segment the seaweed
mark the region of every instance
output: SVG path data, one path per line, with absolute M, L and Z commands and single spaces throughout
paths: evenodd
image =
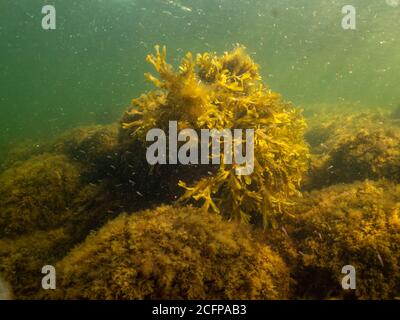
M 13 166 L 18 162 L 24 161 L 36 155 L 39 155 L 44 153 L 51 152 L 52 142 L 48 141 L 27 139 L 21 142 L 9 142 L 9 144 L 5 146 L 2 146 L 2 151 L 0 155 L 0 173 Z
M 122 120 L 121 137 L 146 144 L 146 133 L 153 128 L 168 129 L 168 121 L 177 121 L 179 130 L 190 128 L 197 130 L 204 129 L 255 129 L 255 165 L 253 174 L 246 177 L 236 175 L 235 164 L 227 165 L 222 157 L 221 166 L 206 168 L 191 167 L 196 173 L 188 180 L 184 179 L 188 172 L 175 175 L 180 179 L 179 184 L 186 192 L 178 198 L 181 203 L 192 202 L 199 202 L 205 210 L 213 212 L 225 212 L 229 217 L 243 221 L 261 221 L 264 227 L 277 224 L 280 215 L 285 212 L 284 207 L 291 205 L 290 198 L 299 194 L 299 187 L 308 162 L 308 149 L 303 138 L 305 123 L 300 110 L 282 100 L 279 95 L 268 89 L 261 81 L 257 66 L 245 52 L 244 47 L 238 46 L 232 51 L 220 56 L 210 53 L 199 54 L 195 57 L 189 52 L 182 60 L 177 72 L 166 61 L 166 48 L 156 47 L 156 54 L 147 56 L 147 61 L 151 63 L 159 74 L 159 78 L 147 73 L 147 77 L 159 90 L 144 94 L 132 101 L 132 105 L 126 112 Z M 165 177 L 159 179 L 161 186 Z
M 354 107 L 349 105 L 351 112 L 343 110 L 336 105 L 330 107 L 334 110 L 326 110 L 326 108 L 321 107 L 322 110 L 307 119 L 308 127 L 305 137 L 311 148 L 312 154 L 325 154 L 340 145 L 346 142 L 358 132 L 364 130 L 371 132 L 379 130 L 383 127 L 393 128 L 393 122 L 386 112 L 373 110 L 359 110 L 353 111 Z
M 145 75 L 157 88 L 134 99 L 118 124 L 79 127 L 45 143 L 19 145 L 2 160 L 0 178 L 0 295 L 21 299 L 281 299 L 289 298 L 348 299 L 392 299 L 400 296 L 400 132 L 397 112 L 363 110 L 353 106 L 347 111 L 348 106 L 317 106 L 316 110 L 309 108 L 308 131 L 301 111 L 262 84 L 259 68 L 241 45 L 220 56 L 214 53 L 186 54 L 177 70 L 167 63 L 166 49 L 157 46 L 155 54 L 147 57 L 160 76 Z M 150 129 L 159 128 L 168 131 L 169 121 L 177 121 L 179 130 L 190 128 L 198 133 L 202 129 L 255 129 L 255 171 L 249 176 L 236 175 L 237 164 L 227 164 L 222 154 L 220 165 L 150 165 L 146 159 L 146 134 Z M 57 291 L 45 291 L 40 289 L 41 269 L 46 264 L 57 265 Z M 357 271 L 357 291 L 345 291 L 340 287 L 342 266 L 352 264 Z M 246 222 L 265 227 L 272 226 L 267 232 Z M 162 202 L 174 205 L 158 207 Z
M 79 162 L 85 166 L 84 175 L 87 182 L 95 182 L 108 176 L 113 176 L 119 159 L 118 124 L 112 124 L 110 125 L 93 125 L 75 128 L 59 137 L 53 142 L 52 147 L 53 152 L 65 154 L 74 160 Z
M 0 272 L 4 278 L 12 288 L 14 299 L 37 299 L 41 290 L 41 280 L 43 276 L 41 273 L 42 267 L 49 264 L 54 264 L 64 256 L 70 248 L 72 237 L 63 227 L 58 229 L 43 231 L 36 231 L 32 233 L 23 235 L 15 239 L 0 239 Z
M 375 131 L 361 130 L 347 140 L 336 146 L 325 155 L 316 155 L 312 157 L 309 175 L 309 180 L 305 184 L 305 188 L 318 188 L 339 183 L 350 183 L 356 181 L 361 181 L 366 179 L 377 180 L 384 178 L 397 182 L 400 182 L 400 150 L 398 146 L 400 145 L 400 131 L 391 129 L 380 129 Z
M 299 253 L 299 264 L 295 277 L 298 284 L 297 297 L 314 298 L 392 299 L 400 295 L 400 186 L 393 183 L 383 180 L 378 182 L 368 181 L 333 186 L 306 194 L 296 207 L 296 218 L 291 223 L 290 234 L 297 246 Z M 353 265 L 356 269 L 356 290 L 344 291 L 341 286 L 342 268 L 346 265 Z
M 368 179 L 377 180 L 385 178 L 396 182 L 400 181 L 400 152 L 398 147 L 400 143 L 400 130 L 387 115 L 377 112 L 363 112 L 346 115 L 327 117 L 319 123 L 314 123 L 306 136 L 312 147 L 313 153 L 311 159 L 310 169 L 303 185 L 304 189 L 319 188 L 340 183 L 348 183 Z
M 124 204 L 129 202 L 130 206 L 140 207 L 131 197 L 124 202 L 122 196 L 107 182 L 83 185 L 80 181 L 80 166 L 63 155 L 45 154 L 17 164 L 3 173 L 0 177 L 1 184 L 0 237 L 0 272 L 11 285 L 14 293 L 14 297 L 18 299 L 36 299 L 41 289 L 40 280 L 43 275 L 39 272 L 44 265 L 53 264 L 65 256 L 73 246 L 83 241 L 89 234 L 117 216 L 126 209 Z
M 58 276 L 58 285 L 56 290 L 44 293 L 44 297 L 50 299 L 281 299 L 286 298 L 289 290 L 289 272 L 283 260 L 266 245 L 257 240 L 257 235 L 250 226 L 233 222 L 224 221 L 218 214 L 207 213 L 203 210 L 190 207 L 178 207 L 165 206 L 129 215 L 122 215 L 110 222 L 99 231 L 89 236 L 84 243 L 77 247 L 61 261 L 57 264 Z
M 14 236 L 34 231 L 50 229 L 60 226 L 72 215 L 69 209 L 70 205 L 80 187 L 80 168 L 78 164 L 71 162 L 65 155 L 45 154 L 35 156 L 28 160 L 17 164 L 3 172 L 0 176 L 0 238 Z

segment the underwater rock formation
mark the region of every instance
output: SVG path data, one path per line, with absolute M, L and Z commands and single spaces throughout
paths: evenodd
M 78 161 L 86 166 L 86 171 L 93 171 L 93 175 L 105 175 L 105 173 L 112 172 L 111 167 L 115 164 L 118 157 L 117 151 L 118 141 L 118 123 L 108 125 L 91 125 L 74 128 L 54 138 L 44 141 L 26 141 L 17 145 L 10 147 L 0 160 L 0 169 L 7 169 L 12 166 L 17 162 L 25 161 L 32 157 L 45 153 L 63 154 L 74 160 Z
M 28 141 L 21 142 L 17 144 L 13 142 L 11 145 L 2 147 L 2 152 L 0 155 L 0 173 L 13 166 L 18 162 L 24 161 L 36 155 L 39 155 L 50 151 L 51 147 L 51 143 L 42 141 L 26 140 Z
M 385 178 L 395 181 L 400 181 L 400 129 L 394 125 L 390 118 L 378 113 L 365 112 L 344 116 L 334 116 L 326 121 L 322 121 L 316 125 L 312 125 L 306 136 L 312 147 L 313 153 L 311 160 L 310 169 L 304 185 L 305 189 L 319 188 L 340 183 L 350 183 L 355 181 L 368 179 L 377 180 Z
M 382 127 L 393 127 L 392 121 L 384 111 L 377 111 L 367 110 L 350 112 L 340 109 L 335 111 L 319 112 L 307 119 L 308 128 L 305 134 L 306 141 L 310 144 L 312 154 L 323 154 L 337 147 L 352 138 L 357 131 L 366 130 L 371 132 L 382 129 Z M 336 108 L 336 106 L 331 106 L 331 108 Z M 326 107 L 321 107 L 324 111 Z
M 123 201 L 116 201 L 110 188 L 103 184 L 97 185 L 93 184 L 83 185 L 81 181 L 82 166 L 75 161 L 71 161 L 67 156 L 45 153 L 17 163 L 0 175 L 0 272 L 11 285 L 16 299 L 32 299 L 40 288 L 41 269 L 44 265 L 58 261 L 66 254 L 73 245 L 82 241 L 88 234 L 124 210 L 121 206 Z
M 329 162 L 332 166 L 331 175 L 336 177 L 335 181 L 344 182 L 366 179 L 374 179 L 387 178 L 399 182 L 400 178 L 400 130 L 395 131 L 382 129 L 374 132 L 369 132 L 365 130 L 358 132 L 355 136 L 336 148 L 331 153 L 331 157 Z
M 0 272 L 12 286 L 16 299 L 30 299 L 37 298 L 42 276 L 40 270 L 45 265 L 55 263 L 68 253 L 71 248 L 85 239 L 87 235 L 118 215 L 125 210 L 124 203 L 129 203 L 137 208 L 142 207 L 131 197 L 125 200 L 113 186 L 107 183 L 82 185 L 79 181 L 80 175 L 80 167 L 63 155 L 45 154 L 20 163 L 5 171 L 0 177 L 1 187 L 0 202 L 1 206 L 0 215 Z
M 323 186 L 333 185 L 339 183 L 347 183 L 369 179 L 376 180 L 386 178 L 396 182 L 400 182 L 400 130 L 386 129 L 382 129 L 371 132 L 366 130 L 362 130 L 356 133 L 346 141 L 336 146 L 325 155 L 317 155 L 312 158 L 309 175 L 309 179 L 305 184 L 306 188 L 315 187 L 319 188 Z
M 286 298 L 289 290 L 289 272 L 283 260 L 267 246 L 258 241 L 250 226 L 226 221 L 218 215 L 190 207 L 164 207 L 137 213 L 131 216 L 123 215 L 110 222 L 95 234 L 88 237 L 84 243 L 76 248 L 57 265 L 58 275 L 57 290 L 46 293 L 46 298 L 79 299 L 275 299 Z
M 1 166 L 0 177 L 0 300 L 4 291 L 4 280 L 12 287 L 13 299 L 252 299 L 320 298 L 391 299 L 400 296 L 400 133 L 397 111 L 391 113 L 318 109 L 318 114 L 309 118 L 310 128 L 305 135 L 312 152 L 312 156 L 304 139 L 305 121 L 300 111 L 263 85 L 257 66 L 240 46 L 221 56 L 208 53 L 195 56 L 188 52 L 177 71 L 166 62 L 166 50 L 157 47 L 156 54 L 146 57 L 159 74 L 159 78 L 146 74 L 158 89 L 135 98 L 119 123 L 76 128 L 48 143 L 18 147 Z M 226 164 L 222 155 L 222 165 L 150 165 L 146 158 L 146 133 L 153 128 L 168 130 L 169 121 L 177 121 L 179 130 L 191 128 L 197 133 L 202 129 L 255 129 L 255 165 L 253 175 L 236 176 L 235 165 Z M 57 291 L 41 291 L 41 268 L 48 264 L 57 265 Z M 352 264 L 357 270 L 357 291 L 342 291 L 342 266 Z M 250 222 L 258 226 L 275 226 L 267 230 L 239 222 Z M 201 208 L 179 206 L 188 202 Z M 161 203 L 174 205 L 155 208 Z
M 307 194 L 297 208 L 298 214 L 295 220 L 294 229 L 290 233 L 299 249 L 300 257 L 300 266 L 295 277 L 298 284 L 298 297 L 313 298 L 346 298 L 369 299 L 392 299 L 400 295 L 400 186 L 386 181 L 373 182 L 368 181 L 345 185 L 337 185 Z M 346 265 L 353 265 L 356 270 L 356 290 L 344 291 L 341 286 L 342 268 Z
M 88 179 L 94 180 L 103 178 L 106 176 L 114 176 L 119 155 L 118 152 L 118 124 L 110 125 L 95 125 L 76 128 L 64 134 L 55 141 L 53 145 L 53 152 L 62 153 L 67 155 L 71 158 L 85 165 L 85 174 Z
M 21 162 L 3 172 L 0 176 L 0 201 L 1 205 L 0 216 L 0 238 L 18 235 L 29 232 L 54 228 L 63 225 L 70 216 L 68 208 L 73 200 L 77 195 L 80 185 L 80 166 L 72 162 L 64 155 L 47 154 L 37 155 L 26 161 Z
M 34 299 L 39 297 L 38 293 L 41 291 L 41 282 L 43 275 L 41 272 L 43 266 L 50 264 L 54 264 L 64 256 L 71 246 L 72 237 L 62 228 L 44 231 L 39 231 L 16 238 L 12 239 L 0 239 L 0 272 L 11 286 L 15 299 Z
M 114 183 L 112 178 L 95 183 L 88 183 L 81 178 L 87 175 L 87 167 L 80 162 L 72 160 L 65 155 L 45 153 L 17 163 L 0 175 L 0 238 L 18 236 L 22 234 L 37 231 L 65 227 L 73 233 L 75 238 L 83 239 L 89 230 L 95 229 L 111 218 L 115 217 L 120 213 L 127 210 L 132 206 L 137 209 L 142 207 L 137 200 L 140 196 L 134 197 L 125 195 Z
M 190 128 L 198 131 L 203 128 L 208 129 L 255 129 L 255 167 L 251 176 L 236 176 L 235 165 L 227 165 L 222 157 L 221 166 L 208 166 L 190 167 L 191 175 L 183 168 L 183 172 L 174 170 L 168 168 L 167 173 L 173 171 L 170 175 L 160 175 L 157 180 L 157 168 L 152 168 L 153 178 L 160 182 L 161 187 L 165 181 L 176 181 L 186 190 L 184 195 L 177 194 L 182 202 L 200 202 L 205 209 L 214 212 L 225 212 L 232 218 L 244 221 L 259 220 L 265 226 L 275 224 L 284 207 L 291 204 L 290 198 L 298 194 L 303 174 L 307 170 L 308 149 L 303 138 L 305 122 L 299 110 L 288 103 L 283 102 L 278 94 L 270 91 L 261 81 L 257 66 L 240 46 L 221 56 L 209 53 L 200 54 L 195 57 L 189 52 L 183 59 L 177 72 L 166 61 L 166 49 L 156 46 L 156 55 L 150 55 L 146 58 L 155 68 L 160 78 L 146 73 L 146 77 L 159 89 L 133 100 L 132 105 L 126 112 L 122 120 L 121 141 L 132 141 L 132 146 L 142 145 L 142 150 L 146 144 L 146 134 L 150 129 L 159 128 L 167 131 L 169 121 L 177 121 L 179 130 Z

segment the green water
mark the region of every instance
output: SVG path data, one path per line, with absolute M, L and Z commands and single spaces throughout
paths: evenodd
M 244 44 L 260 66 L 265 81 L 274 90 L 283 94 L 284 98 L 304 107 L 310 104 L 356 103 L 367 106 L 397 106 L 400 102 L 399 84 L 400 64 L 400 5 L 394 0 L 391 6 L 384 0 L 335 0 L 331 1 L 303 0 L 61 0 L 49 1 L 27 0 L 0 0 L 0 7 L 0 131 L 0 146 L 11 145 L 28 139 L 47 138 L 77 125 L 93 123 L 108 123 L 117 120 L 131 99 L 150 87 L 144 80 L 143 73 L 152 69 L 145 61 L 145 55 L 152 51 L 155 44 L 167 45 L 170 59 L 175 62 L 187 51 L 197 52 L 210 51 L 222 52 L 231 49 L 234 43 Z M 45 3 L 54 5 L 57 13 L 56 30 L 41 29 L 42 7 Z M 357 10 L 356 30 L 343 30 L 341 23 L 343 15 L 340 9 L 347 4 L 352 4 Z

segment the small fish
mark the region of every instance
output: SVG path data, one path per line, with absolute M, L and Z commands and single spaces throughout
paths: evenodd
M 191 12 L 193 11 L 192 8 L 185 6 L 177 2 L 170 0 L 165 2 L 167 2 L 167 4 L 168 4 L 178 8 L 184 11 Z
M 378 253 L 380 252 L 377 252 L 377 256 L 379 261 L 382 266 L 383 268 L 384 266 L 383 260 L 380 254 Z
M 321 143 L 320 146 L 325 149 L 327 150 L 330 148 L 327 146 L 323 143 Z
M 192 12 L 192 9 L 189 7 L 185 7 L 187 6 L 180 5 L 180 7 L 179 5 L 180 9 L 184 10 L 182 11 Z
M 139 195 L 139 196 L 144 197 L 143 194 L 142 194 L 138 191 L 135 192 Z

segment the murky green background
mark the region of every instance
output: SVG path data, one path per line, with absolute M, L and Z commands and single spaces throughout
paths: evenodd
M 0 0 L 0 146 L 14 144 L 23 140 L 50 137 L 68 128 L 87 123 L 106 123 L 115 121 L 133 98 L 148 87 L 143 78 L 143 73 L 152 69 L 145 61 L 146 54 L 152 51 L 155 44 L 166 44 L 171 58 L 175 60 L 189 50 L 194 52 L 211 51 L 221 52 L 231 49 L 234 42 L 245 45 L 262 68 L 264 79 L 274 90 L 283 94 L 285 98 L 301 106 L 318 103 L 359 103 L 366 106 L 397 106 L 400 102 L 400 6 L 398 0 L 391 0 L 392 7 L 384 0 L 190 0 L 59 0 L 49 1 L 27 0 Z M 57 11 L 57 30 L 44 32 L 41 27 L 41 7 L 46 4 L 54 4 Z M 341 28 L 341 8 L 348 3 L 357 8 L 357 31 L 346 31 Z

